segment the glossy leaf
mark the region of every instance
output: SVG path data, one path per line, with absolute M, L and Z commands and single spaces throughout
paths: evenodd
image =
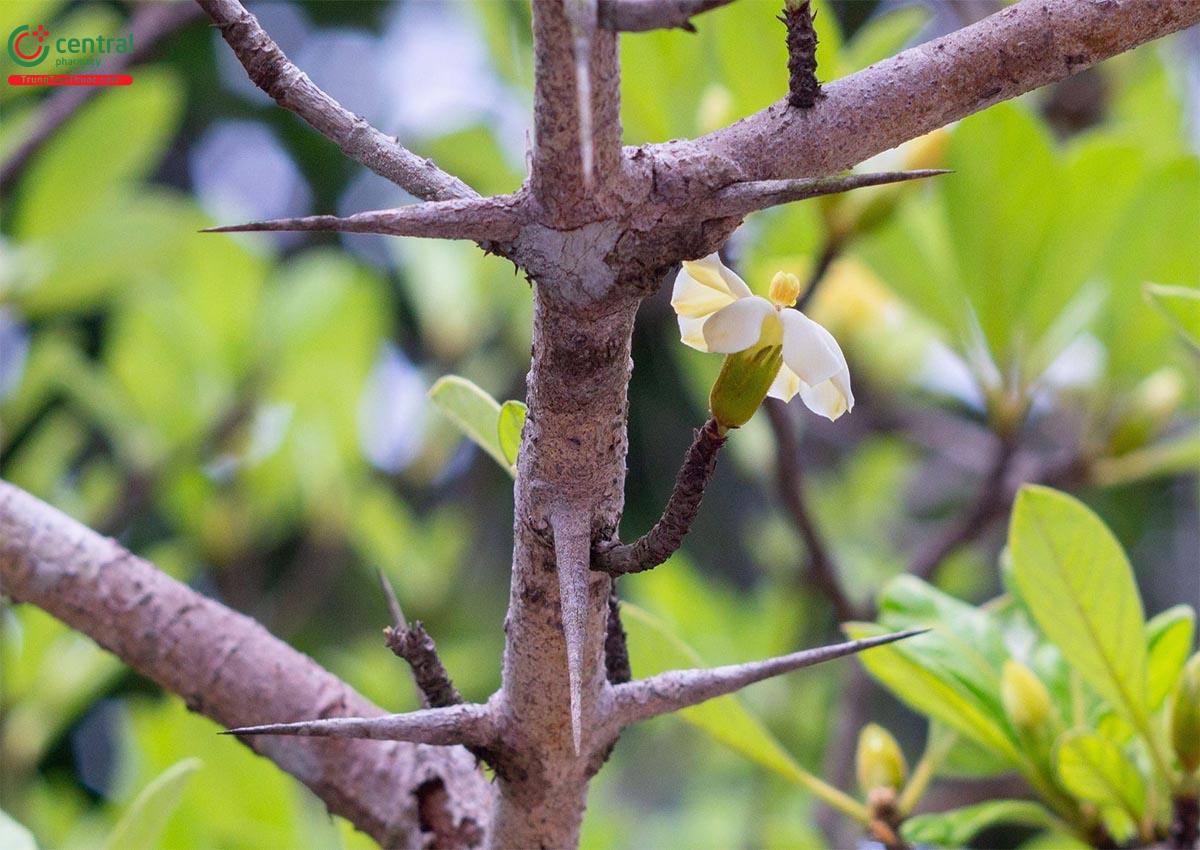
M 1145 641 L 1132 637 L 1144 634 L 1145 624 L 1141 601 L 1128 560 L 1114 536 L 1099 517 L 1075 498 L 1049 488 L 1028 486 L 1021 490 L 1015 504 L 1009 537 L 1012 562 L 1011 577 L 1040 629 L 1058 646 L 1067 662 L 1099 693 L 1141 729 L 1145 728 L 1147 665 Z
M 1056 749 L 1056 768 L 1063 785 L 1073 794 L 1092 803 L 1119 807 L 1136 822 L 1142 818 L 1146 804 L 1146 787 L 1133 762 L 1115 744 L 1094 732 L 1083 730 L 1071 730 L 1061 736 Z
M 1037 802 L 1021 800 L 994 800 L 934 814 L 924 814 L 913 817 L 904 822 L 901 828 L 903 837 L 910 842 L 956 848 L 966 847 L 973 838 L 987 828 L 1001 824 L 1043 828 L 1049 829 L 1061 826 L 1061 821 Z
M 187 758 L 173 765 L 157 777 L 138 794 L 116 825 L 104 844 L 105 850 L 118 850 L 156 846 L 167 822 L 179 804 L 185 787 L 192 774 L 204 765 L 199 758 Z
M 1195 632 L 1196 611 L 1187 605 L 1177 605 L 1151 618 L 1146 627 L 1148 654 L 1148 697 L 1150 710 L 1157 710 L 1174 687 L 1191 651 Z
M 1200 289 L 1191 287 L 1146 284 L 1143 288 L 1147 300 L 1161 311 L 1172 323 L 1183 337 L 1189 341 L 1193 346 L 1200 347 Z
M 511 470 L 511 463 L 502 447 L 498 428 L 501 406 L 493 397 L 468 379 L 449 374 L 436 381 L 429 391 L 429 398 L 462 432 L 506 470 Z
M 526 418 L 527 408 L 523 402 L 512 400 L 508 400 L 501 406 L 498 417 L 498 440 L 500 448 L 508 464 L 511 471 L 515 473 L 522 433 Z

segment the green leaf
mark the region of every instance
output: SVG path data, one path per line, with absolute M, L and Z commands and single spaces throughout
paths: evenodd
M 440 410 L 468 437 L 506 470 L 511 470 L 511 463 L 501 445 L 499 430 L 500 405 L 491 395 L 469 380 L 460 376 L 448 375 L 437 380 L 428 392 L 429 397 Z
M 1152 478 L 1192 473 L 1200 464 L 1200 429 L 1194 429 L 1172 438 L 1161 440 L 1153 444 L 1116 457 L 1102 458 L 1094 462 L 1093 477 L 1096 484 L 1106 487 L 1136 482 Z
M 21 824 L 5 812 L 0 809 L 0 846 L 9 850 L 37 850 L 37 844 L 31 832 Z
M 681 718 L 713 739 L 757 764 L 810 791 L 848 813 L 862 810 L 861 804 L 804 770 L 762 723 L 733 695 L 726 695 L 683 710 L 678 714 Z M 631 658 L 641 674 L 652 675 L 674 669 L 701 666 L 702 662 L 695 652 L 652 614 L 632 604 L 621 602 L 622 623 L 628 632 Z
M 1007 824 L 1045 828 L 1059 828 L 1062 822 L 1041 805 L 1032 801 L 1016 800 L 995 800 L 935 814 L 926 814 L 913 817 L 904 822 L 901 828 L 903 837 L 910 842 L 957 848 L 965 847 L 973 838 L 985 829 L 998 824 Z
M 1183 336 L 1195 347 L 1200 347 L 1200 289 L 1183 286 L 1172 286 L 1148 283 L 1143 286 L 1143 292 L 1148 302 L 1155 306 L 1169 319 L 1179 332 Z
M 1016 765 L 1023 758 L 1008 733 L 998 703 L 998 692 L 995 706 L 924 652 L 925 645 L 936 638 L 936 631 L 900 643 L 878 647 L 860 657 L 868 672 L 915 710 L 939 721 Z M 890 633 L 892 628 L 870 623 L 847 623 L 842 628 L 850 639 L 860 639 Z
M 1146 627 L 1148 654 L 1148 697 L 1150 710 L 1157 710 L 1172 690 L 1187 660 L 1194 638 L 1196 613 L 1189 605 L 1177 605 L 1151 618 Z
M 167 823 L 179 804 L 185 787 L 192 773 L 199 769 L 203 763 L 200 759 L 192 757 L 181 760 L 163 772 L 140 792 L 118 822 L 104 844 L 105 850 L 122 850 L 126 848 L 143 848 L 155 846 Z
M 527 411 L 526 405 L 522 402 L 514 400 L 508 400 L 500 407 L 497 430 L 499 446 L 508 463 L 511 472 L 515 473 L 522 432 L 525 423 Z
M 1012 565 L 1010 576 L 1039 628 L 1059 648 L 1067 662 L 1097 691 L 1144 733 L 1147 727 L 1147 658 L 1145 641 L 1133 638 L 1146 632 L 1143 610 L 1130 564 L 1116 539 L 1099 517 L 1075 498 L 1046 487 L 1027 486 L 1020 491 L 1014 507 L 1009 537 Z
M 1094 732 L 1076 729 L 1063 733 L 1056 747 L 1056 768 L 1063 785 L 1077 797 L 1101 805 L 1117 806 L 1137 822 L 1143 816 L 1146 804 L 1146 790 L 1144 781 L 1132 762 L 1115 744 Z

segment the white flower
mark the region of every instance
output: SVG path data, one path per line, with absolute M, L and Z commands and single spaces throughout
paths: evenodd
M 698 261 L 684 262 L 674 284 L 671 303 L 677 314 L 683 343 L 698 350 L 729 354 L 768 344 L 782 344 L 783 363 L 768 395 L 789 402 L 798 392 L 809 409 L 832 420 L 853 409 L 854 402 L 846 360 L 835 338 L 823 327 L 793 307 L 800 293 L 800 282 L 794 275 L 779 272 L 770 285 L 770 300 L 754 295 L 738 275 L 723 265 L 716 252 Z

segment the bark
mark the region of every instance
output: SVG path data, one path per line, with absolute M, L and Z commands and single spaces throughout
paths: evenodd
M 696 30 L 690 19 L 696 15 L 728 4 L 733 0 L 601 0 L 599 7 L 599 22 L 602 27 L 615 31 L 640 32 L 662 29 L 679 28 L 692 32 Z
M 247 726 L 268 719 L 283 721 L 342 716 L 379 716 L 380 710 L 306 656 L 269 634 L 260 624 L 180 584 L 119 546 L 6 482 L 0 481 L 0 592 L 14 600 L 35 604 L 88 636 L 142 674 L 184 699 L 188 707 L 227 727 Z M 449 822 L 469 833 L 486 827 L 492 792 L 470 754 L 459 748 L 433 748 L 408 744 L 286 738 L 256 738 L 245 743 L 309 786 L 329 807 L 386 846 L 416 847 L 431 839 L 419 829 L 419 790 L 424 783 L 437 782 L 448 791 Z

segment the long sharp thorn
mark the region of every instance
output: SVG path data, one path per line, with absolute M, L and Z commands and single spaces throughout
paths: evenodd
M 596 0 L 566 0 L 565 9 L 572 35 L 572 47 L 575 69 L 576 93 L 579 118 L 579 140 L 583 185 L 590 190 L 593 184 L 594 155 L 593 140 L 593 120 L 591 99 L 590 58 L 594 33 L 597 25 L 598 11 Z
M 582 692 L 589 606 L 588 582 L 589 578 L 590 534 L 586 527 L 575 528 L 580 524 L 573 516 L 554 524 L 556 561 L 559 582 L 561 614 L 566 652 L 570 698 L 570 715 L 574 748 L 576 755 L 580 754 L 582 742 Z
M 382 569 L 377 572 L 394 628 L 398 629 L 406 629 L 408 624 L 396 595 L 394 589 Z

